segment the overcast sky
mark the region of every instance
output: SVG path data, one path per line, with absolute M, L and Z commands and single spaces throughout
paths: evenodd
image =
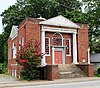
M 16 0 L 0 0 L 0 14 L 10 6 L 16 3 Z M 0 16 L 0 35 L 2 32 L 2 18 Z

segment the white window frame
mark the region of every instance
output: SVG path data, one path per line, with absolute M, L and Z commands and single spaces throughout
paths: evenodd
M 13 76 L 17 77 L 17 72 L 15 68 L 15 75 Z
M 57 34 L 59 34 L 61 36 L 62 40 L 62 47 L 63 45 L 63 41 L 64 39 L 62 34 L 58 32 L 57 32 L 53 34 L 53 37 Z M 53 43 L 53 40 L 52 41 Z M 52 39 L 53 39 L 53 38 L 52 38 Z
M 14 69 L 10 70 L 12 71 L 12 76 L 15 76 L 15 70 Z
M 19 40 L 19 44 L 21 45 L 21 40 Z M 21 46 L 19 46 L 19 51 L 21 48 Z
M 70 38 L 66 38 L 66 41 L 69 40 L 69 54 L 66 54 L 66 56 L 71 56 L 71 39 Z M 66 46 L 67 46 L 67 45 L 66 44 Z
M 13 59 L 17 58 L 16 57 L 17 52 L 17 48 L 15 44 L 13 42 Z
M 44 37 L 49 39 L 49 54 L 45 54 L 45 56 L 50 56 L 50 38 L 48 37 Z
M 22 46 L 24 46 L 24 37 L 22 37 Z

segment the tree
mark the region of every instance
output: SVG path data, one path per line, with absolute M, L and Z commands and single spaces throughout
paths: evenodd
M 75 0 L 17 0 L 17 3 L 16 4 L 11 6 L 1 14 L 2 18 L 2 20 L 4 27 L 4 34 L 3 32 L 2 37 L 0 41 L 2 42 L 1 46 L 0 47 L 0 51 L 2 54 L 0 57 L 2 60 L 3 63 L 4 61 L 4 56 L 5 56 L 5 60 L 7 61 L 7 56 L 6 56 L 4 54 L 8 55 L 7 54 L 4 50 L 6 50 L 8 49 L 4 46 L 7 46 L 7 40 L 11 31 L 12 27 L 12 25 L 19 25 L 22 20 L 28 17 L 37 18 L 40 16 L 41 16 L 47 19 L 58 15 L 62 15 L 66 17 L 75 22 L 79 22 L 84 23 L 87 21 L 85 19 L 86 15 L 80 10 L 81 4 L 79 1 Z
M 100 54 L 100 43 L 99 45 L 100 41 L 100 0 L 84 0 L 82 1 L 87 2 L 87 7 L 86 5 L 87 13 L 87 21 L 89 25 L 89 41 L 90 43 L 89 44 L 91 52 L 92 53 L 93 52 L 98 53 L 99 52 Z
M 22 66 L 22 70 L 20 72 L 21 78 L 27 80 L 34 80 L 39 78 L 39 65 L 41 64 L 41 60 L 43 55 L 40 51 L 40 42 L 39 42 L 36 40 L 32 41 L 34 40 L 31 39 L 27 41 L 24 46 L 19 45 L 21 48 L 17 54 L 17 59 L 15 60 L 19 63 L 18 64 Z
M 17 3 L 16 4 L 11 6 L 0 15 L 3 17 L 2 23 L 3 21 L 3 25 L 5 25 L 5 26 L 4 30 L 10 32 L 11 30 L 12 25 L 19 25 L 19 24 L 24 18 L 29 17 L 36 18 L 40 16 L 40 15 L 45 18 L 47 19 L 58 15 L 61 14 L 70 19 L 74 21 L 75 22 L 81 22 L 84 18 L 83 16 L 81 21 L 80 21 L 82 14 L 83 14 L 81 10 L 80 11 L 81 5 L 81 3 L 79 1 L 75 0 L 17 0 Z
M 9 33 L 5 32 L 1 34 L 0 37 L 0 63 L 8 62 L 7 61 L 7 44 L 8 34 Z M 5 47 L 5 48 L 4 49 L 4 47 Z

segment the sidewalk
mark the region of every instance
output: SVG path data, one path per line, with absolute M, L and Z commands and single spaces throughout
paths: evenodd
M 30 81 L 19 81 L 17 84 L 16 82 L 14 83 L 15 82 L 9 83 L 0 83 L 0 88 L 14 87 L 18 86 L 16 87 L 21 86 L 27 86 L 40 85 L 46 85 L 53 84 L 66 83 L 79 82 L 92 81 L 96 80 L 100 80 L 100 78 L 94 77 L 86 77 L 82 78 L 77 78 L 63 79 L 59 79 L 51 81 L 46 80 L 42 80 Z

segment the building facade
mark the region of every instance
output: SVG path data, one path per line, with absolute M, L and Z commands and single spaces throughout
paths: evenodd
M 17 51 L 21 48 L 17 45 L 21 44 L 24 45 L 25 41 L 32 38 L 40 41 L 41 43 L 41 52 L 45 53 L 41 62 L 41 65 L 44 66 L 50 64 L 54 65 L 57 64 L 71 64 L 90 63 L 90 61 L 88 57 L 88 25 L 86 24 L 77 24 L 60 15 L 60 16 L 55 17 L 47 20 L 43 18 L 28 18 L 22 21 L 19 26 L 13 26 L 11 32 L 11 33 L 8 40 L 8 74 L 13 75 L 11 76 L 19 77 L 18 74 L 18 70 L 20 70 L 20 68 L 16 62 L 16 55 Z

